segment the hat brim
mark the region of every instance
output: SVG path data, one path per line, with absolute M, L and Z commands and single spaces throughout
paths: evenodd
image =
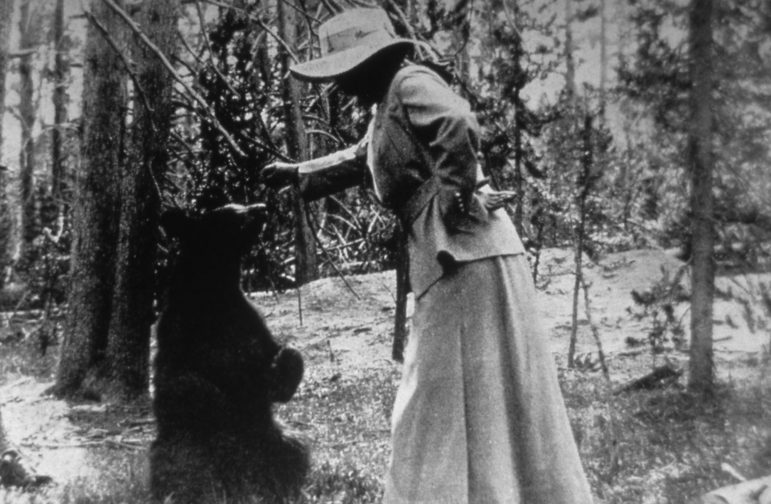
M 372 57 L 380 53 L 386 49 L 398 46 L 414 46 L 415 42 L 409 39 L 396 38 L 384 43 L 373 45 L 355 47 L 342 51 L 295 65 L 290 68 L 290 72 L 296 77 L 307 81 L 320 82 L 333 80 L 357 67 Z

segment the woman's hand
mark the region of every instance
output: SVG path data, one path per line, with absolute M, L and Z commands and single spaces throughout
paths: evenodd
M 260 181 L 269 187 L 278 188 L 297 183 L 298 179 L 298 164 L 277 161 L 265 166 L 260 173 Z
M 493 211 L 503 207 L 517 198 L 517 193 L 514 191 L 490 191 L 481 193 L 482 200 L 485 207 L 488 211 Z
M 483 190 L 478 190 L 473 194 L 467 204 L 459 191 L 455 193 L 454 211 L 448 213 L 445 217 L 445 222 L 450 230 L 455 230 L 467 227 L 468 219 L 476 221 L 483 222 L 487 220 L 489 213 L 504 207 L 512 201 L 517 199 L 517 193 L 514 191 L 497 191 L 486 188 Z

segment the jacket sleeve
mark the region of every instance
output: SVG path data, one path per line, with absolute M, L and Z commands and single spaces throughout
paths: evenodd
M 479 125 L 467 102 L 460 97 L 439 77 L 429 72 L 419 71 L 406 76 L 399 85 L 397 92 L 411 127 L 421 144 L 426 147 L 429 160 L 433 165 L 432 171 L 440 180 L 439 200 L 441 212 L 446 225 L 454 228 L 454 223 L 472 208 L 476 181 L 477 153 L 479 146 Z
M 366 182 L 368 172 L 366 164 L 366 158 L 364 154 L 366 147 L 359 144 L 315 159 L 300 163 L 298 173 L 300 193 L 305 200 L 314 200 Z

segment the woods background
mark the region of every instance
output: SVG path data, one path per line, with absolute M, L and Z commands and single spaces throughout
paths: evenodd
M 277 193 L 258 184 L 260 169 L 273 160 L 303 160 L 347 146 L 364 134 L 369 113 L 327 86 L 309 86 L 289 78 L 288 66 L 318 53 L 318 23 L 349 5 L 370 5 L 363 1 L 315 0 L 178 0 L 138 1 L 0 0 L 0 102 L 2 113 L 0 187 L 0 307 L 6 311 L 35 310 L 43 322 L 33 336 L 43 354 L 55 344 L 60 357 L 54 393 L 68 397 L 91 395 L 127 399 L 147 393 L 150 334 L 164 283 L 169 247 L 158 228 L 159 211 L 172 206 L 200 211 L 231 202 L 267 202 L 271 216 L 260 243 L 245 260 L 243 283 L 247 290 L 282 290 L 323 276 L 370 272 L 394 267 L 397 256 L 394 221 L 362 187 L 307 205 L 290 190 Z M 576 250 L 574 312 L 578 309 L 582 264 L 609 252 L 652 247 L 677 248 L 692 272 L 690 385 L 695 391 L 712 389 L 711 311 L 715 269 L 754 272 L 769 267 L 771 220 L 769 153 L 771 146 L 771 6 L 764 0 L 685 1 L 681 0 L 459 0 L 387 0 L 382 3 L 400 35 L 429 43 L 415 51 L 414 59 L 442 71 L 477 112 L 483 131 L 481 158 L 494 187 L 518 191 L 519 198 L 509 211 L 527 246 L 537 280 L 540 250 L 556 246 Z M 768 288 L 758 298 L 771 308 Z

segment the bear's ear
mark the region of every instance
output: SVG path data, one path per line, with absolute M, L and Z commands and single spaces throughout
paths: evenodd
M 191 220 L 185 211 L 179 208 L 172 208 L 162 213 L 160 220 L 160 225 L 169 237 L 182 237 L 185 233 Z

